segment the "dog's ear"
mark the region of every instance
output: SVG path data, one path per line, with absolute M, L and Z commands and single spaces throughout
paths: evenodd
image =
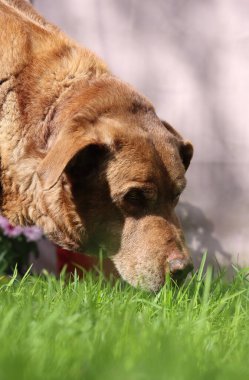
M 194 148 L 193 150 L 193 145 L 188 141 L 183 141 L 180 147 L 180 154 L 183 164 L 185 168 L 185 170 L 187 170 L 190 164 L 191 160 L 193 156 Z
M 104 144 L 99 138 L 92 128 L 84 128 L 73 125 L 61 129 L 55 141 L 45 157 L 38 166 L 37 173 L 44 190 L 49 190 L 56 184 L 64 171 L 72 159 L 78 155 L 82 151 L 95 151 L 99 148 L 103 150 Z
M 165 127 L 171 134 L 175 136 L 178 141 L 179 145 L 179 151 L 182 161 L 186 171 L 187 170 L 190 164 L 191 160 L 193 156 L 194 148 L 193 150 L 193 145 L 188 141 L 184 141 L 181 135 L 169 124 L 165 121 L 161 120 L 162 123 Z

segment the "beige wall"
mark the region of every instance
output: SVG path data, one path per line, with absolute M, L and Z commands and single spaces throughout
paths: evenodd
M 188 173 L 189 185 L 183 196 L 179 209 L 187 236 L 197 263 L 201 252 L 208 250 L 210 260 L 227 264 L 233 263 L 249 264 L 249 244 L 248 240 L 249 216 L 249 112 L 248 96 L 249 84 L 249 2 L 242 0 L 142 0 L 33 0 L 34 4 L 40 12 L 78 41 L 92 49 L 105 59 L 115 74 L 134 85 L 151 99 L 155 105 L 160 116 L 174 125 L 183 135 L 195 144 L 195 157 Z

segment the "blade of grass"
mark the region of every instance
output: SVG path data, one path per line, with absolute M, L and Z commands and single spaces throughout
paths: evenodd
M 200 266 L 200 268 L 199 268 L 196 280 L 196 284 L 195 291 L 192 301 L 192 306 L 195 307 L 197 306 L 197 301 L 199 294 L 200 288 L 202 284 L 202 280 L 204 268 L 206 261 L 207 253 L 206 251 L 203 255 Z

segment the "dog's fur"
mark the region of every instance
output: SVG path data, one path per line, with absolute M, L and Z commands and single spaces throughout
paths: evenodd
M 192 157 L 193 149 L 191 144 L 183 141 L 180 135 L 168 124 L 159 120 L 151 103 L 131 87 L 112 76 L 105 64 L 89 50 L 80 47 L 63 34 L 59 29 L 48 23 L 24 0 L 0 0 L 0 186 L 0 211 L 14 224 L 38 224 L 49 238 L 66 248 L 94 252 L 102 245 L 112 257 L 123 278 L 134 285 L 140 285 L 146 289 L 157 290 L 164 284 L 165 272 L 170 271 L 170 262 L 177 262 L 180 270 L 190 265 L 189 255 L 174 209 L 186 182 L 184 175 Z

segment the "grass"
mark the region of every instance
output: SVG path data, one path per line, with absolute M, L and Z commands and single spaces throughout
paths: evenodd
M 157 294 L 151 294 L 135 289 L 118 281 L 112 284 L 101 276 L 87 274 L 83 282 L 76 277 L 68 282 L 63 274 L 59 280 L 49 274 L 34 278 L 28 274 L 20 280 L 15 272 L 12 278 L 0 280 L 0 380 L 73 379 L 113 379 L 118 380 L 195 379 L 249 379 L 249 284 L 247 278 L 247 270 L 236 270 L 233 282 L 226 283 L 222 275 L 214 279 L 210 268 L 204 273 L 202 265 L 199 271 L 178 290 L 167 281 L 163 289 Z

